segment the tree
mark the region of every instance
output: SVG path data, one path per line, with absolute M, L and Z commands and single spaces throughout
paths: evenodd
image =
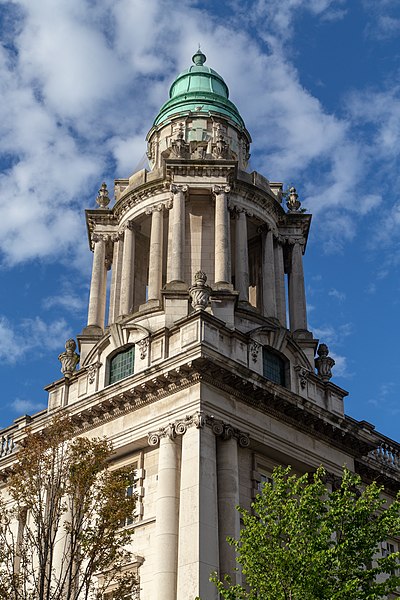
M 112 586 L 113 600 L 125 599 L 128 590 L 132 591 L 135 581 L 134 573 L 126 569 L 131 557 L 125 547 L 131 535 L 121 525 L 134 512 L 135 498 L 125 492 L 132 482 L 133 472 L 108 469 L 113 447 L 106 440 L 75 437 L 72 424 L 69 419 L 57 417 L 39 434 L 28 430 L 23 446 L 19 448 L 11 473 L 7 478 L 5 487 L 0 496 L 0 597 L 15 600 L 79 600 L 99 597 Z
M 313 476 L 305 475 L 298 477 L 288 468 L 279 467 L 274 470 L 271 482 L 265 483 L 261 492 L 252 505 L 252 512 L 239 508 L 244 523 L 238 540 L 227 540 L 236 548 L 237 556 L 246 585 L 231 585 L 229 578 L 221 582 L 214 573 L 213 579 L 223 599 L 230 600 L 256 599 L 261 600 L 378 600 L 386 597 L 400 586 L 400 552 L 379 552 L 381 543 L 400 535 L 400 495 L 388 506 L 383 496 L 383 488 L 374 483 L 363 488 L 360 477 L 345 469 L 339 487 L 329 492 L 325 483 L 326 475 L 323 468 L 319 468 Z

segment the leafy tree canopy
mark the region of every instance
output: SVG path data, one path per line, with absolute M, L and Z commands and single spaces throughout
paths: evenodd
M 215 574 L 212 578 L 223 599 L 234 600 L 376 600 L 385 598 L 400 586 L 400 552 L 382 551 L 382 543 L 400 535 L 400 495 L 388 505 L 383 496 L 383 488 L 375 483 L 363 487 L 360 477 L 345 469 L 339 486 L 329 492 L 326 485 L 326 474 L 322 466 L 311 477 L 307 474 L 299 477 L 292 473 L 290 468 L 279 467 L 274 470 L 271 483 L 265 483 L 261 492 L 253 503 L 251 512 L 239 508 L 244 523 L 239 540 L 227 540 L 236 548 L 237 557 L 246 585 L 232 585 L 228 579 L 220 581 Z
M 23 444 L 19 449 L 10 474 L 0 495 L 0 597 L 12 600 L 79 600 L 101 597 L 101 593 L 112 586 L 114 600 L 126 598 L 127 589 L 131 591 L 135 584 L 134 574 L 125 568 L 131 557 L 125 546 L 129 540 L 129 532 L 120 526 L 134 512 L 135 498 L 125 494 L 134 474 L 126 470 L 112 470 L 108 468 L 113 453 L 111 444 L 105 440 L 76 437 L 72 423 L 66 418 L 56 417 L 46 429 L 39 433 L 28 432 Z

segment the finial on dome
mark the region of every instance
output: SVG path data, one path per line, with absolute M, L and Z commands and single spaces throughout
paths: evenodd
M 193 55 L 192 59 L 193 63 L 197 66 L 203 66 L 206 60 L 206 57 L 202 52 L 200 48 L 200 43 L 197 52 Z

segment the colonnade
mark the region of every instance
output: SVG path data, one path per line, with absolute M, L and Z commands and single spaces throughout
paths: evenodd
M 288 273 L 288 295 L 290 327 L 291 331 L 307 329 L 305 292 L 302 259 L 302 239 L 286 237 L 282 239 L 278 230 L 267 223 L 259 228 L 261 239 L 261 289 L 262 306 L 258 307 L 264 316 L 275 318 L 286 328 L 286 293 L 284 252 Z M 112 244 L 112 273 L 110 291 L 109 322 L 114 322 L 118 317 L 133 313 L 135 277 L 135 254 L 137 227 L 130 220 L 121 232 L 112 234 L 93 233 L 92 239 L 94 250 L 88 317 L 88 325 L 104 329 L 107 276 L 107 263 L 106 252 L 107 244 Z M 163 239 L 164 223 L 163 212 L 165 208 L 171 208 L 168 221 L 168 250 L 166 280 L 167 284 L 185 283 L 185 256 L 186 242 L 185 219 L 185 201 L 189 186 L 172 184 L 171 188 L 172 204 L 160 203 L 145 211 L 151 218 L 146 301 L 160 301 L 163 282 Z M 228 207 L 229 185 L 216 185 L 211 189 L 215 199 L 214 229 L 214 283 L 216 290 L 232 289 L 230 224 L 231 212 Z M 235 219 L 235 245 L 233 256 L 235 267 L 235 287 L 240 302 L 247 303 L 249 299 L 248 216 L 241 206 L 232 208 Z
M 238 446 L 249 446 L 248 436 L 221 422 L 197 414 L 192 417 L 186 417 L 185 422 L 174 424 L 149 435 L 149 445 L 159 445 L 159 461 L 156 509 L 156 522 L 154 538 L 155 557 L 154 574 L 156 600 L 182 600 L 199 595 L 206 598 L 218 598 L 215 588 L 209 581 L 210 574 L 217 570 L 221 575 L 228 574 L 239 583 L 240 576 L 236 570 L 235 550 L 225 541 L 228 536 L 238 538 L 240 531 L 240 521 L 239 514 L 235 507 L 239 504 L 239 479 Z

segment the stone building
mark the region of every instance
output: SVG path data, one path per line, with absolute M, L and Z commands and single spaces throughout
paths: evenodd
M 206 58 L 200 50 L 193 56 L 193 65 L 178 76 L 171 86 L 169 100 L 162 106 L 147 136 L 149 167 L 115 182 L 115 202 L 112 206 L 104 183 L 97 198 L 98 208 L 86 211 L 88 237 L 93 263 L 87 325 L 77 337 L 80 356 L 78 369 L 75 343 L 70 340 L 60 358 L 64 377 L 48 386 L 48 410 L 29 418 L 21 418 L 1 433 L 0 468 L 7 468 L 28 423 L 34 430 L 43 428 L 55 410 L 68 411 L 84 436 L 108 436 L 116 451 L 116 462 L 136 469 L 137 510 L 132 525 L 141 600 L 217 600 L 216 590 L 208 580 L 212 570 L 238 578 L 233 550 L 226 542 L 227 535 L 238 536 L 240 524 L 235 505 L 248 506 L 276 464 L 290 464 L 298 472 L 311 471 L 322 463 L 333 476 L 339 476 L 344 464 L 367 480 L 378 479 L 394 492 L 400 483 L 399 445 L 375 431 L 371 424 L 344 416 L 345 391 L 331 381 L 334 360 L 307 328 L 303 259 L 312 216 L 302 211 L 295 188 L 284 194 L 281 185 L 247 169 L 251 138 L 221 76 L 205 64 Z

